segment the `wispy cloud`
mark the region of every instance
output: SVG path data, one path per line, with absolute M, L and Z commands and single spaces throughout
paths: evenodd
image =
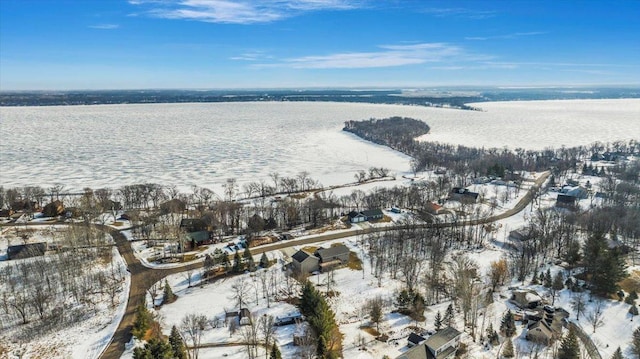
M 117 29 L 121 26 L 117 24 L 97 24 L 95 25 L 89 25 L 88 27 L 93 29 L 110 30 Z
M 392 67 L 430 63 L 461 61 L 487 60 L 491 58 L 484 55 L 476 55 L 470 54 L 461 47 L 445 43 L 419 43 L 408 45 L 386 45 L 378 46 L 378 51 L 364 52 L 348 52 L 323 55 L 306 56 L 286 59 L 276 63 L 255 65 L 255 67 L 288 67 L 302 69 L 347 69 Z
M 596 63 L 574 63 L 552 62 L 510 62 L 488 61 L 478 61 L 478 62 L 459 65 L 451 65 L 433 66 L 432 69 L 448 71 L 471 70 L 487 70 L 491 69 L 514 70 L 525 68 L 539 70 L 554 70 L 572 72 L 578 72 L 592 74 L 612 74 L 607 69 L 614 68 L 628 67 L 627 65 Z
M 422 10 L 422 12 L 428 14 L 438 17 L 454 17 L 472 19 L 484 19 L 493 17 L 497 15 L 497 11 L 489 10 L 478 10 L 466 8 L 427 8 Z
M 543 35 L 548 32 L 534 31 L 531 32 L 518 32 L 509 34 L 489 36 L 483 36 L 465 37 L 465 40 L 472 40 L 481 41 L 497 39 L 514 39 L 522 37 L 533 36 Z
M 146 7 L 145 12 L 151 16 L 170 19 L 180 19 L 216 23 L 240 24 L 267 23 L 298 15 L 305 12 L 327 10 L 345 10 L 357 8 L 363 4 L 365 0 L 130 0 L 129 4 Z
M 265 54 L 265 52 L 261 51 L 255 51 L 251 52 L 247 52 L 236 56 L 230 57 L 231 60 L 246 61 L 262 61 L 273 58 L 272 56 Z

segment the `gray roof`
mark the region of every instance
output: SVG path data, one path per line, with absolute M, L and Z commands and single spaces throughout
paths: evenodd
M 461 334 L 462 333 L 452 327 L 448 327 L 444 329 L 429 337 L 425 343 L 429 348 L 435 351 Z
M 383 216 L 383 213 L 381 209 L 371 209 L 363 211 L 362 210 L 362 214 L 367 217 L 378 216 Z
M 407 351 L 401 355 L 396 358 L 398 359 L 426 359 L 427 357 L 427 353 L 428 351 L 424 343 L 416 346 Z
M 340 245 L 333 246 L 329 248 L 321 248 L 316 251 L 317 255 L 321 258 L 326 258 L 349 253 L 349 248 L 342 244 L 338 244 Z

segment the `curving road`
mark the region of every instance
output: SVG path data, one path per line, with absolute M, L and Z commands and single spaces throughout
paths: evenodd
M 101 229 L 110 233 L 114 239 L 118 250 L 125 261 L 131 273 L 131 286 L 126 311 L 110 343 L 101 356 L 102 359 L 120 359 L 125 349 L 125 344 L 130 341 L 132 336 L 131 331 L 135 316 L 135 307 L 144 300 L 147 290 L 151 284 L 156 282 L 168 275 L 182 272 L 191 269 L 197 269 L 202 267 L 202 262 L 198 262 L 179 267 L 167 269 L 148 268 L 142 265 L 139 260 L 135 257 L 130 243 L 120 231 L 110 227 L 97 225 Z M 444 223 L 374 227 L 313 236 L 302 239 L 285 241 L 251 249 L 253 255 L 275 250 L 296 246 L 344 238 L 356 235 L 406 228 L 436 226 L 440 227 L 484 224 L 510 217 L 522 211 L 533 199 L 538 190 L 550 175 L 549 171 L 542 174 L 519 202 L 513 208 L 494 216 L 472 220 L 462 221 L 455 223 Z

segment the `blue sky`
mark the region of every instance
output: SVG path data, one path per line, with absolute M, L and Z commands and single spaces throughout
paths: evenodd
M 208 88 L 355 87 L 415 87 L 477 85 L 519 86 L 640 84 L 640 1 L 546 0 L 529 1 L 507 0 L 435 1 L 421 0 L 16 0 L 0 0 L 0 90 L 58 89 Z

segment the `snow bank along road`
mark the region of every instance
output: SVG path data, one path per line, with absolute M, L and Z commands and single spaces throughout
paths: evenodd
M 109 345 L 100 357 L 104 359 L 120 359 L 125 349 L 125 344 L 131 340 L 131 331 L 135 316 L 135 307 L 144 300 L 148 288 L 154 283 L 162 279 L 166 276 L 188 270 L 202 268 L 202 262 L 191 263 L 184 266 L 169 269 L 147 268 L 134 255 L 130 243 L 120 231 L 106 226 L 97 226 L 111 234 L 115 241 L 120 254 L 124 258 L 131 273 L 131 286 L 126 311 Z M 472 220 L 462 221 L 455 223 L 444 223 L 375 227 L 311 236 L 302 239 L 286 241 L 251 249 L 253 255 L 284 248 L 337 239 L 363 234 L 420 226 L 456 226 L 482 224 L 493 222 L 515 215 L 524 209 L 532 200 L 542 185 L 550 175 L 549 171 L 542 174 L 519 202 L 513 208 L 494 216 Z

